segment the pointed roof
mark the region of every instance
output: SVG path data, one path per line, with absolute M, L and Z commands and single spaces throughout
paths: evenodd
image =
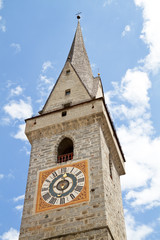
M 93 97 L 94 85 L 94 80 L 90 64 L 86 50 L 84 44 L 82 33 L 79 21 L 78 22 L 76 32 L 74 37 L 70 51 L 68 56 L 67 61 L 69 61 L 79 76 L 81 80 L 85 86 L 92 97 Z

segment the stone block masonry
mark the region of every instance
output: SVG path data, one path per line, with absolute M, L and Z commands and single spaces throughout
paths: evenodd
M 103 126 L 103 118 L 95 115 L 81 119 L 76 127 L 74 121 L 65 124 L 71 127 L 65 130 L 57 127 L 56 134 L 51 131 L 46 136 L 45 132 L 40 136 L 35 134 L 32 140 L 32 146 L 26 193 L 23 215 L 21 227 L 20 240 L 53 239 L 75 239 L 88 239 L 107 239 L 111 239 L 109 232 L 105 235 L 106 229 L 114 229 L 113 239 L 118 240 L 126 239 L 118 234 L 124 230 L 123 221 L 122 222 L 122 227 L 119 219 L 117 217 L 118 210 L 121 214 L 123 212 L 121 202 L 119 203 L 121 196 L 119 176 L 115 168 L 113 180 L 111 180 L 108 173 L 109 171 L 109 157 L 107 144 L 101 127 L 101 123 Z M 73 140 L 74 146 L 74 159 L 68 162 L 88 159 L 89 165 L 89 177 L 90 201 L 40 213 L 35 214 L 35 208 L 37 193 L 38 170 L 39 171 L 57 166 L 57 145 L 64 136 L 69 137 Z M 100 238 L 99 233 L 91 234 L 98 231 L 104 236 Z M 63 166 L 65 163 L 61 163 Z M 120 213 L 120 219 L 122 216 Z

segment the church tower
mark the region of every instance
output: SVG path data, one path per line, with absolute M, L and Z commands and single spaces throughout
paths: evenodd
M 25 132 L 32 147 L 31 152 L 30 161 L 23 213 L 19 240 L 90 240 L 94 239 L 101 240 L 126 240 L 126 236 L 120 184 L 120 175 L 125 174 L 124 165 L 125 159 L 110 116 L 105 103 L 102 85 L 100 76 L 93 77 L 91 68 L 85 48 L 79 20 L 72 45 L 63 69 L 44 106 L 39 115 L 26 120 L 26 128 Z

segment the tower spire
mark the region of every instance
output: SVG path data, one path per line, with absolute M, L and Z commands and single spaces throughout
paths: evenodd
M 80 23 L 79 21 L 80 17 L 81 16 L 77 15 L 78 22 L 77 27 L 73 41 L 71 47 L 67 60 L 68 61 L 69 61 L 74 68 L 83 83 L 87 89 L 91 96 L 93 96 L 93 92 L 94 80 L 90 64 L 87 53 L 85 47 L 82 34 Z

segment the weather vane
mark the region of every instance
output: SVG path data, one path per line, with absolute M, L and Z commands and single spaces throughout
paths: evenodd
M 80 15 L 82 12 L 77 12 L 79 13 L 75 14 L 76 15 L 78 20 L 81 18 Z

